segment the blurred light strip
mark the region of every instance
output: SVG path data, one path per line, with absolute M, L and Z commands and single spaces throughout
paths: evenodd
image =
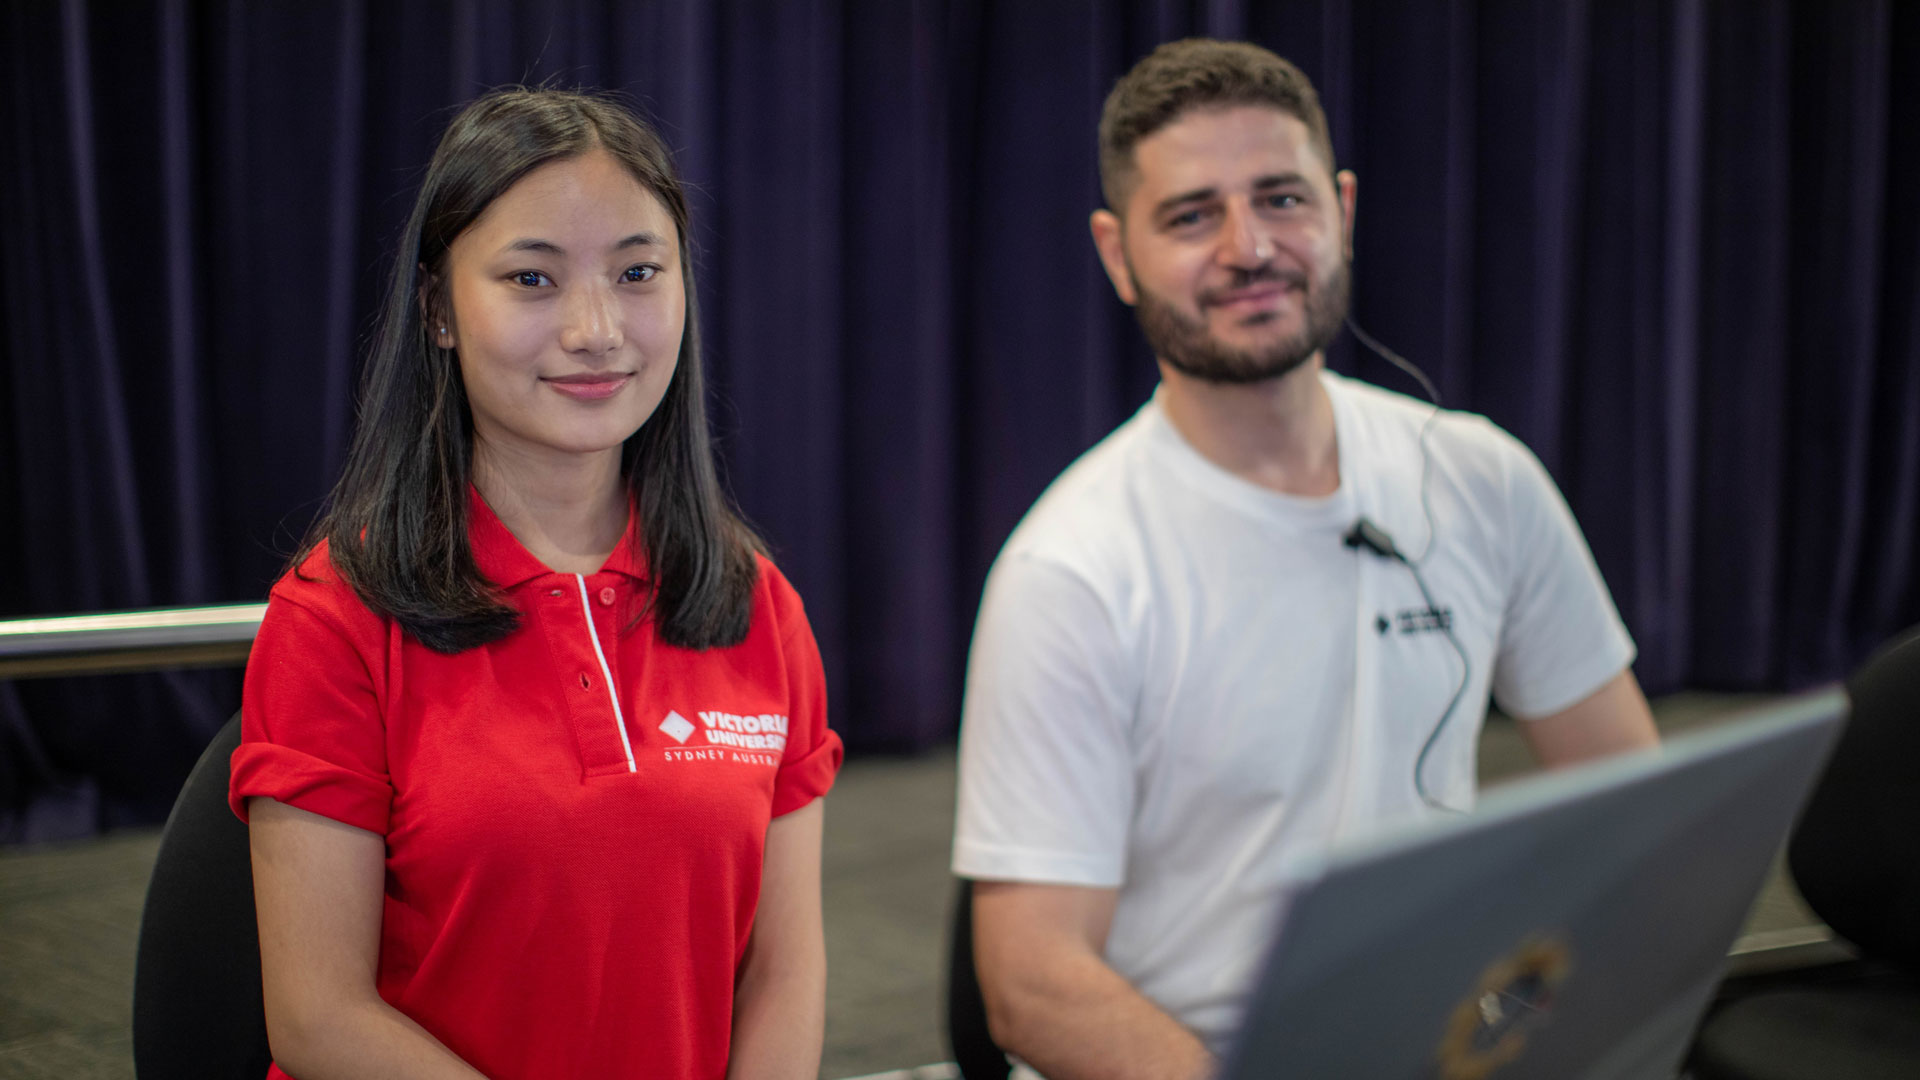
M 266 608 L 265 603 L 143 610 L 0 621 L 0 658 L 83 654 L 134 649 L 158 649 L 251 642 Z

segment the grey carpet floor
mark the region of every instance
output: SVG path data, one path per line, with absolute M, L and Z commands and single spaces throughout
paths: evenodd
M 829 800 L 823 873 L 830 972 L 823 1077 L 842 1078 L 943 1061 L 941 981 L 954 886 L 946 871 L 953 805 L 953 753 L 948 749 L 912 758 L 849 761 Z M 145 885 L 158 839 L 157 829 L 127 830 L 78 844 L 0 851 L 0 1080 L 131 1080 L 130 1003 L 134 948 Z M 1655 703 L 1662 730 L 1671 733 L 1713 722 L 1762 699 L 1749 696 L 1682 694 Z M 1481 749 L 1481 779 L 1490 784 L 1527 771 L 1530 761 L 1511 722 L 1490 721 Z M 1777 873 L 1754 908 L 1749 930 L 1771 930 L 1812 921 L 1788 882 Z

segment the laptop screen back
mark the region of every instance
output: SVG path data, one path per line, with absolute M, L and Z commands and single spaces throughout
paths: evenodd
M 1846 700 L 1838 690 L 1797 699 L 1749 718 L 1669 741 L 1660 749 L 1539 776 L 1488 792 L 1474 814 L 1386 834 L 1300 868 L 1279 935 L 1231 1056 L 1228 1077 L 1510 1078 L 1671 1077 L 1724 966 L 1726 953 L 1838 731 Z

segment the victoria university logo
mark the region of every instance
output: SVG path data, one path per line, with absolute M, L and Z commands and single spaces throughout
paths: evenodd
M 726 760 L 777 767 L 784 752 L 789 726 L 788 717 L 775 714 L 739 715 L 715 710 L 697 712 L 702 726 L 697 726 L 676 711 L 669 711 L 657 728 L 682 746 L 663 751 L 668 761 Z

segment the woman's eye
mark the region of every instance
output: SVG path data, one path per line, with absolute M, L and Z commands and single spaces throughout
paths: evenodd
M 623 274 L 623 280 L 630 282 L 645 282 L 650 280 L 658 273 L 658 268 L 650 265 L 635 265 L 627 269 Z
M 528 270 L 514 273 L 511 278 L 516 284 L 529 288 L 538 288 L 552 283 L 548 277 L 540 272 Z

